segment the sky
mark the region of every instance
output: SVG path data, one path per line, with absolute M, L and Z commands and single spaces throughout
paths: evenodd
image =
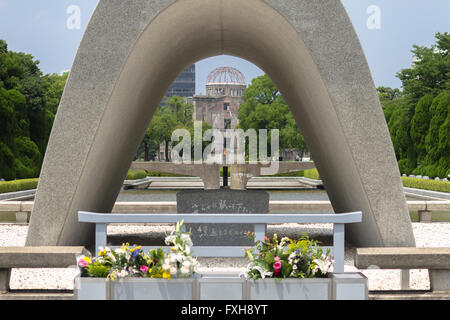
M 376 86 L 401 88 L 401 81 L 394 76 L 402 69 L 410 67 L 412 59 L 411 50 L 414 44 L 422 46 L 429 46 L 435 43 L 435 32 L 450 32 L 450 0 L 341 0 L 356 30 L 367 58 Z M 45 73 L 58 73 L 71 68 L 77 49 L 90 18 L 99 0 L 0 0 L 0 38 L 7 41 L 9 50 L 30 53 L 39 61 L 41 70 Z M 261 70 L 253 64 L 242 59 L 228 56 L 217 56 L 196 62 L 196 94 L 203 93 L 207 76 L 215 67 L 228 66 L 236 68 L 244 74 L 249 84 L 254 77 L 264 74 Z M 75 9 L 79 8 L 80 25 L 72 17 L 78 13 Z

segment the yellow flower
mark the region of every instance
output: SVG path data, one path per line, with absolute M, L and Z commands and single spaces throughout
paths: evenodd
M 140 250 L 141 248 L 141 246 L 137 246 L 137 247 L 131 249 L 130 251 L 133 252 L 136 250 Z
M 117 279 L 116 271 L 118 270 L 114 270 L 112 273 L 108 274 L 107 279 L 109 279 L 113 280 Z
M 99 251 L 98 255 L 101 256 L 107 255 L 106 254 L 106 250 L 101 250 L 103 251 Z
M 82 259 L 89 264 L 91 263 L 91 261 L 90 257 L 86 256 Z
M 171 274 L 167 272 L 164 272 L 162 275 L 163 278 L 166 279 L 170 279 L 171 278 Z

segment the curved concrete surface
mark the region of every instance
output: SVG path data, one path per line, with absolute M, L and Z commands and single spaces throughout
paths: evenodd
M 415 242 L 393 148 L 382 111 L 364 54 L 350 20 L 339 0 L 310 1 L 258 0 L 101 0 L 92 17 L 79 48 L 55 121 L 46 153 L 27 239 L 27 245 L 89 245 L 93 243 L 93 226 L 77 223 L 77 211 L 109 212 L 112 208 L 136 149 L 155 110 L 171 83 L 184 68 L 203 58 L 223 54 L 238 56 L 257 64 L 272 78 L 284 96 L 304 136 L 327 190 L 335 212 L 364 211 L 363 222 L 348 228 L 348 239 L 361 246 L 414 246 Z

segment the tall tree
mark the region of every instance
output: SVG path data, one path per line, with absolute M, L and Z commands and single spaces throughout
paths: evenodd
M 49 89 L 55 87 L 51 84 L 58 76 L 48 76 L 49 80 L 44 80 L 47 76 L 43 76 L 38 66 L 39 62 L 31 55 L 23 53 L 9 51 L 5 41 L 0 40 L 0 141 L 0 178 L 10 179 L 35 177 L 39 175 L 40 169 L 54 117 L 65 82 L 64 78 L 58 84 L 58 89 Z M 52 99 L 50 104 L 48 98 Z
M 410 133 L 412 142 L 414 146 L 415 151 L 417 155 L 417 161 L 419 165 L 424 159 L 427 153 L 425 139 L 428 132 L 431 118 L 430 107 L 433 101 L 433 97 L 430 93 L 420 99 L 415 109 L 413 118 L 412 116 Z
M 244 102 L 240 106 L 238 111 L 239 127 L 244 130 L 253 129 L 265 129 L 269 130 L 276 129 L 280 129 L 280 148 L 293 148 L 298 149 L 302 152 L 307 151 L 306 143 L 301 135 L 295 120 L 289 108 L 275 85 L 267 75 L 263 75 L 252 80 L 252 82 L 245 91 L 243 97 Z
M 414 45 L 413 51 L 416 60 L 413 67 L 401 70 L 396 76 L 401 80 L 405 94 L 409 95 L 415 103 L 422 97 L 428 94 L 436 96 L 443 90 L 450 89 L 450 34 L 446 32 L 436 34 L 437 41 L 435 45 L 428 47 Z

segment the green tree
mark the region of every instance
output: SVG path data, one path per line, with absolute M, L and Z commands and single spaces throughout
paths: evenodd
M 446 33 L 436 33 L 437 43 L 429 48 L 415 45 L 412 51 L 416 59 L 415 66 L 411 68 L 403 69 L 396 75 L 402 82 L 404 91 L 415 103 L 422 97 L 428 94 L 436 96 L 443 90 L 450 89 L 450 57 L 449 53 L 450 47 L 450 34 Z
M 430 107 L 433 101 L 433 95 L 428 94 L 420 99 L 415 109 L 414 115 L 411 121 L 411 127 L 410 132 L 411 140 L 414 146 L 415 152 L 417 156 L 417 162 L 420 164 L 424 159 L 427 153 L 425 139 L 428 132 L 431 118 Z
M 400 97 L 401 93 L 401 92 L 398 88 L 382 87 L 382 86 L 377 88 L 377 91 L 379 95 L 379 97 L 381 101 L 388 100 L 393 100 Z
M 69 73 L 61 75 L 54 73 L 52 74 L 48 74 L 44 76 L 42 80 L 46 98 L 47 103 L 46 104 L 46 109 L 55 115 L 57 111 L 60 101 Z
M 0 39 L 0 140 L 2 144 L 0 150 L 0 177 L 10 179 L 28 177 L 36 177 L 39 173 L 54 117 L 65 82 L 65 78 L 60 79 L 55 75 L 43 76 L 38 66 L 39 62 L 31 55 L 23 53 L 9 51 L 5 41 Z
M 166 161 L 169 161 L 169 144 L 171 140 L 172 133 L 177 125 L 177 121 L 176 114 L 169 108 L 160 108 L 153 117 L 148 129 L 149 131 L 149 135 L 155 139 L 159 143 L 157 144 L 164 143 L 165 145 L 165 157 Z
M 193 133 L 193 117 L 194 107 L 192 103 L 187 103 L 185 99 L 176 95 L 165 99 L 165 104 L 160 106 L 156 111 L 146 131 L 144 138 L 139 147 L 138 154 L 144 154 L 144 161 L 149 161 L 159 149 L 160 144 L 164 142 L 165 148 L 165 158 L 167 162 L 169 159 L 169 148 L 171 141 L 172 133 L 175 129 L 184 128 Z
M 392 110 L 389 119 L 388 126 L 393 144 L 396 155 L 399 162 L 400 171 L 408 174 L 412 172 L 416 166 L 417 161 L 415 152 L 410 133 L 411 120 L 414 114 L 414 105 L 410 104 L 407 98 L 400 98 L 395 100 L 395 104 L 388 105 Z
M 244 130 L 253 129 L 265 129 L 269 130 L 276 129 L 280 129 L 280 148 L 293 148 L 301 150 L 303 152 L 307 151 L 306 143 L 301 135 L 295 120 L 289 108 L 275 85 L 267 75 L 263 75 L 252 80 L 252 82 L 245 91 L 243 97 L 244 102 L 240 106 L 238 111 L 239 127 Z
M 450 104 L 450 90 L 444 91 L 435 98 L 430 108 L 430 112 L 432 115 L 428 132 L 425 140 L 426 144 L 427 154 L 424 162 L 425 166 L 424 170 L 427 170 L 427 175 L 445 177 L 450 167 L 449 158 L 448 159 L 449 152 L 447 147 L 449 144 L 450 135 L 448 135 L 448 119 Z

